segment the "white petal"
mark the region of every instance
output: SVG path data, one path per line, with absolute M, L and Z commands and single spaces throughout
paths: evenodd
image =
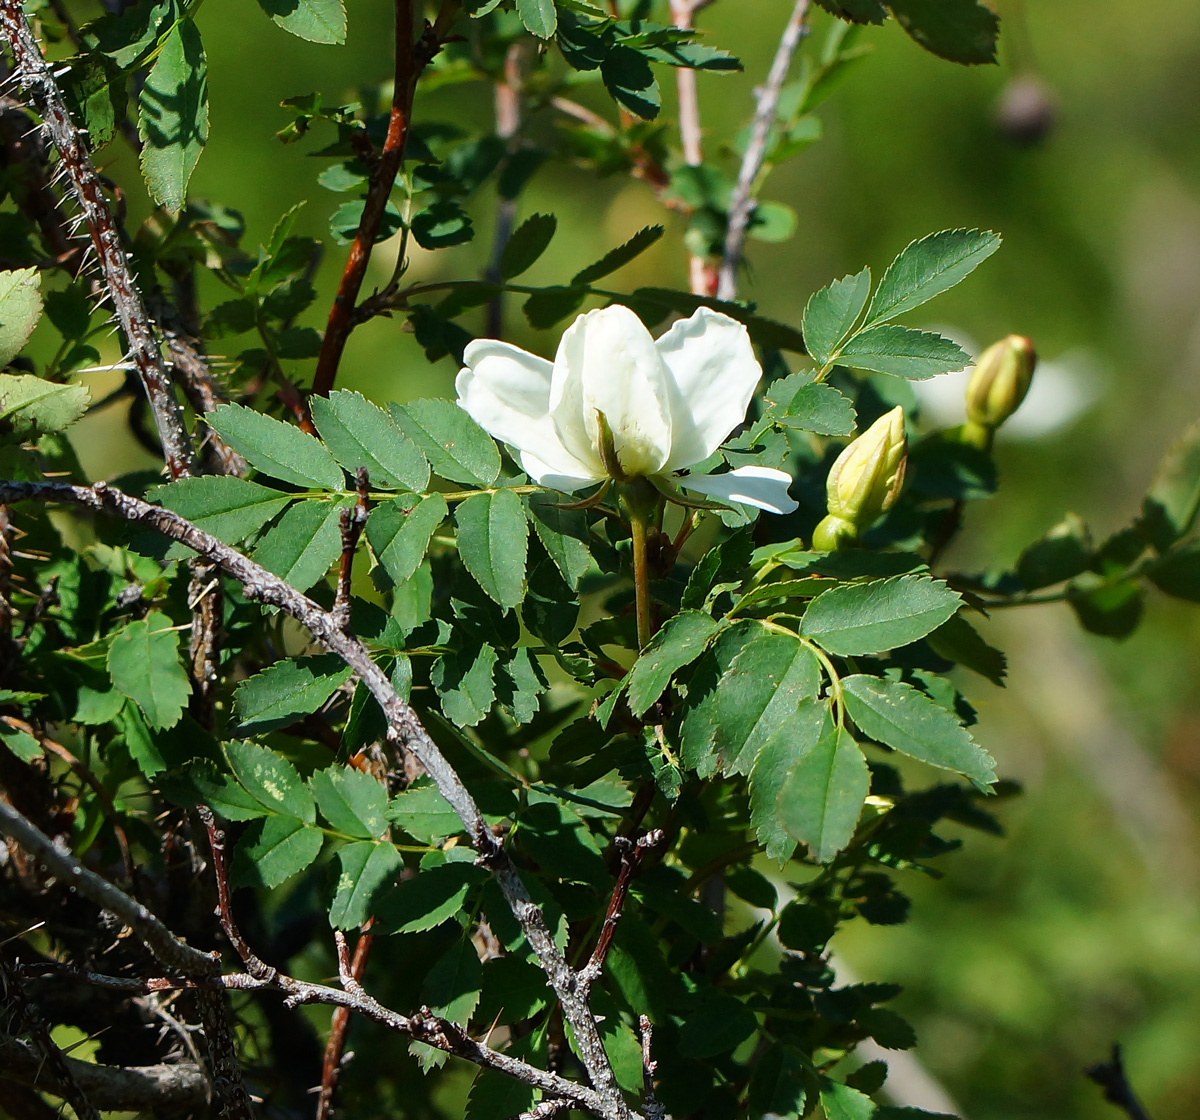
M 708 495 L 722 501 L 740 503 L 778 514 L 792 513 L 799 504 L 788 495 L 788 488 L 793 480 L 786 472 L 772 468 L 745 466 L 729 472 L 715 475 L 693 474 L 670 479 L 677 485 Z
M 745 417 L 749 403 L 762 374 L 745 327 L 726 315 L 701 307 L 693 315 L 674 324 L 656 343 L 676 390 L 672 395 L 672 445 L 666 468 L 680 470 L 710 456 Z
M 602 413 L 611 431 L 618 460 L 624 472 L 631 476 L 655 474 L 662 469 L 670 449 L 671 435 L 667 374 L 650 333 L 632 311 L 617 305 L 583 314 L 564 334 L 556 355 L 550 397 L 550 410 L 562 443 L 580 460 L 600 468 L 600 424 L 597 412 Z
M 463 353 L 466 365 L 455 380 L 458 403 L 477 423 L 494 437 L 520 450 L 534 453 L 541 461 L 551 464 L 554 472 L 568 474 L 586 473 L 586 468 L 563 447 L 549 415 L 548 404 L 553 366 L 550 362 L 508 344 L 494 340 L 481 339 L 470 342 Z
M 522 468 L 537 484 L 567 493 L 573 493 L 597 484 L 605 476 L 589 477 L 577 477 L 569 474 L 565 475 L 530 452 L 521 452 L 520 457 Z

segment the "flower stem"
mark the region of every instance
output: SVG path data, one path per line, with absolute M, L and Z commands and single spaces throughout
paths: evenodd
M 653 632 L 650 605 L 650 584 L 647 541 L 647 521 L 644 516 L 633 515 L 630 520 L 632 541 L 632 550 L 638 642 L 639 650 L 644 649 L 649 642 Z

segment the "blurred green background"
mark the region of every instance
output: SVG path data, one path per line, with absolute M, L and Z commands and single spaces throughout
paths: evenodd
M 1193 0 L 996 0 L 1005 25 L 1000 66 L 967 70 L 925 55 L 894 26 L 864 32 L 870 51 L 821 111 L 826 138 L 770 178 L 763 196 L 788 203 L 798 214 L 798 236 L 783 244 L 752 243 L 742 293 L 772 316 L 796 322 L 810 292 L 867 262 L 878 271 L 911 238 L 955 225 L 992 227 L 1005 235 L 1003 250 L 962 286 L 932 305 L 923 320 L 981 346 L 1012 330 L 1031 335 L 1073 417 L 1049 431 L 1001 443 L 1002 494 L 987 507 L 976 507 L 950 564 L 1004 564 L 1070 509 L 1087 519 L 1099 538 L 1129 521 L 1164 446 L 1200 412 L 1200 6 Z M 969 836 L 965 853 L 944 860 L 945 880 L 908 879 L 916 903 L 907 926 L 847 929 L 836 951 L 859 977 L 905 983 L 902 1005 L 921 1033 L 915 1059 L 892 1073 L 906 1093 L 935 1092 L 920 1079 L 927 1072 L 969 1120 L 1061 1120 L 1118 1115 L 1081 1073 L 1122 1041 L 1132 1079 L 1155 1120 L 1184 1120 L 1200 1113 L 1200 849 L 1197 836 L 1200 772 L 1199 611 L 1154 597 L 1142 630 L 1121 645 L 1081 634 L 1064 607 L 1022 608 L 988 624 L 988 636 L 1011 654 L 1011 687 L 963 682 L 981 714 L 981 738 L 1026 794 L 998 807 L 1009 834 L 1001 840 Z M 210 61 L 211 137 L 191 189 L 242 211 L 253 246 L 288 205 L 308 199 L 298 229 L 327 239 L 327 218 L 342 200 L 314 184 L 325 163 L 307 155 L 329 139 L 280 148 L 273 134 L 287 122 L 280 100 L 319 88 L 333 104 L 390 74 L 390 5 L 383 0 L 350 3 L 350 41 L 342 48 L 311 46 L 275 30 L 247 0 L 208 0 L 199 17 Z M 681 225 L 642 183 L 547 166 L 521 200 L 521 217 L 540 209 L 558 214 L 561 234 L 528 281 L 561 281 L 645 224 L 665 220 L 670 236 L 615 278 L 614 286 L 688 284 Z M 790 6 L 780 0 L 719 0 L 700 15 L 710 41 L 741 56 L 747 72 L 699 78 L 708 155 L 732 169 L 736 156 L 721 147 L 745 122 Z M 430 367 L 400 320 L 378 320 L 353 335 L 340 383 L 379 400 L 450 394 L 455 370 L 449 359 Z M 85 420 L 75 437 L 88 470 L 109 477 L 152 462 L 124 436 L 119 409 Z M 1056 116 L 1041 144 L 1020 146 L 996 126 L 998 99 L 1035 73 Z M 416 252 L 414 279 L 478 275 L 491 244 L 491 201 L 476 206 L 476 242 L 435 256 Z M 419 98 L 417 117 L 450 120 L 471 131 L 489 128 L 491 94 L 468 84 Z M 105 153 L 108 174 L 129 184 L 134 215 L 141 199 L 133 159 L 115 145 Z M 317 281 L 327 308 L 345 251 L 329 243 Z M 555 338 L 530 332 L 509 308 L 510 339 L 547 353 Z M 386 281 L 392 254 L 378 250 L 367 287 Z M 547 136 L 555 123 L 543 115 L 528 122 L 533 136 Z M 672 115 L 671 73 L 662 71 L 666 119 Z M 819 16 L 807 50 L 817 50 L 828 21 Z M 1054 401 L 1035 402 L 1050 426 Z

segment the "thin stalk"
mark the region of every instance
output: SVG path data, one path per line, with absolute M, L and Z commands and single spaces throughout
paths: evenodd
M 639 650 L 644 649 L 653 635 L 650 600 L 650 578 L 649 573 L 647 520 L 644 515 L 633 514 L 630 520 L 632 540 L 632 554 L 634 575 L 637 628 Z

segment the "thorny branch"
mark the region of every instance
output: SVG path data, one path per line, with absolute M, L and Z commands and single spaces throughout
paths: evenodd
M 330 1030 L 323 1057 L 322 1077 L 315 1120 L 328 1120 L 333 1114 L 333 1101 L 341 1071 L 350 1014 L 347 1008 L 337 1007 L 331 1017 Z M 339 956 L 339 977 L 344 988 L 348 991 L 356 990 L 362 978 L 375 936 L 365 929 L 359 936 L 352 958 L 349 953 L 342 931 L 334 931 Z
M 780 40 L 766 80 L 756 93 L 757 105 L 753 120 L 750 139 L 744 154 L 730 204 L 723 256 L 718 276 L 717 297 L 724 300 L 734 300 L 737 294 L 738 274 L 742 259 L 747 231 L 754 207 L 753 190 L 766 156 L 766 147 L 779 99 L 794 53 L 807 31 L 806 22 L 810 0 L 795 0 L 793 10 Z
M 340 626 L 337 619 L 284 581 L 171 511 L 128 496 L 102 482 L 89 487 L 60 483 L 0 481 L 0 504 L 22 501 L 59 502 L 114 515 L 151 528 L 201 554 L 241 584 L 247 598 L 280 609 L 306 627 L 314 638 L 351 668 L 380 705 L 388 724 L 388 739 L 413 754 L 460 819 L 477 854 L 477 863 L 489 869 L 523 930 L 570 1023 L 583 1064 L 595 1088 L 596 1104 L 588 1107 L 608 1120 L 626 1120 L 631 1114 L 618 1085 L 587 1000 L 585 988 L 556 945 L 540 908 L 533 902 L 500 840 L 491 832 L 473 798 L 410 707 L 398 694 L 365 646 Z M 170 966 L 197 975 L 213 975 L 215 961 L 181 942 L 148 911 L 58 851 L 9 808 L 0 804 L 0 828 L 23 844 L 28 838 L 48 865 L 73 879 L 83 894 L 84 879 L 97 895 L 93 899 L 118 914 L 158 952 L 167 953 Z M 412 1024 L 424 1023 L 428 1017 L 413 1016 Z M 383 1015 L 403 1019 L 379 1007 Z
M 102 185 L 79 132 L 71 120 L 51 67 L 47 64 L 33 36 L 19 0 L 0 0 L 0 28 L 13 55 L 16 67 L 14 79 L 31 92 L 44 126 L 58 153 L 87 226 L 110 295 L 153 415 L 167 465 L 173 480 L 190 475 L 192 468 L 192 449 L 179 404 L 161 354 L 155 330 L 140 293 L 131 276 L 119 232 L 104 197 Z

